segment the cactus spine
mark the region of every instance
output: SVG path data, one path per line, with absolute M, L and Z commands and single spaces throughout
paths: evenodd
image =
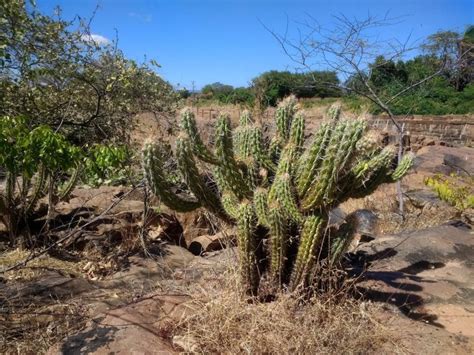
M 327 223 L 329 211 L 348 198 L 365 196 L 381 184 L 398 180 L 406 174 L 414 161 L 410 154 L 403 158 L 398 166 L 394 163 L 396 152 L 393 146 L 382 148 L 374 134 L 367 135 L 367 125 L 364 119 L 342 119 L 340 105 L 334 105 L 327 111 L 328 118 L 315 134 L 311 143 L 304 149 L 304 115 L 299 111 L 294 96 L 284 100 L 277 109 L 275 115 L 276 135 L 266 145 L 261 131 L 247 111 L 243 112 L 239 126 L 232 132 L 228 115 L 220 115 L 217 121 L 214 150 L 204 144 L 201 139 L 192 112 L 188 110 L 183 111 L 181 125 L 183 133 L 177 141 L 176 154 L 181 175 L 193 196 L 190 200 L 174 194 L 162 168 L 164 162 L 160 154 L 159 144 L 145 144 L 143 155 L 145 175 L 153 191 L 170 207 L 181 211 L 204 207 L 226 222 L 237 225 L 241 276 L 248 294 L 257 294 L 262 272 L 258 267 L 262 260 L 257 260 L 257 249 L 262 240 L 267 240 L 263 258 L 267 261 L 272 279 L 280 286 L 284 285 L 294 289 L 308 284 L 321 265 L 336 265 L 347 250 L 354 234 L 353 220 L 344 224 L 335 235 L 327 235 Z M 212 171 L 220 191 L 214 191 L 208 187 L 202 177 L 202 173 Z M 289 255 L 289 244 L 297 248 L 296 255 Z

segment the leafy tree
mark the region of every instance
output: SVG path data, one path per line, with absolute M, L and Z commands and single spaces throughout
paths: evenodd
M 335 97 L 340 96 L 341 92 L 337 87 L 339 80 L 335 72 L 321 71 L 314 71 L 307 73 L 292 73 L 288 71 L 277 71 L 273 70 L 264 73 L 252 80 L 252 85 L 260 105 L 264 106 L 276 106 L 278 101 L 289 95 L 293 94 L 298 98 L 327 97 Z
M 191 96 L 191 92 L 187 89 L 186 88 L 182 88 L 177 91 L 178 94 L 181 99 L 186 99 L 190 97 Z
M 230 85 L 223 84 L 219 82 L 214 82 L 216 83 L 209 84 L 204 86 L 201 91 L 204 95 L 210 98 L 214 98 L 219 100 L 220 101 L 225 101 L 225 97 L 226 98 L 232 93 L 233 89 L 234 88 Z
M 255 98 L 255 96 L 253 92 L 250 88 L 240 87 L 234 89 L 229 96 L 229 100 L 228 98 L 229 103 L 249 106 L 253 106 Z
M 2 93 L 0 100 L 0 115 L 17 116 L 25 115 L 32 119 L 28 122 L 32 127 L 42 124 L 52 127 L 76 142 L 95 142 L 113 138 L 127 140 L 130 131 L 131 119 L 138 112 L 149 111 L 161 114 L 171 113 L 174 109 L 176 95 L 169 84 L 159 77 L 151 67 L 154 62 L 139 64 L 132 60 L 127 59 L 114 43 L 104 44 L 98 43 L 90 33 L 88 27 L 82 22 L 61 20 L 59 9 L 57 18 L 41 14 L 35 7 L 33 2 L 26 5 L 24 0 L 0 0 L 0 89 Z
M 464 35 L 460 33 L 452 31 L 439 31 L 429 36 L 422 47 L 425 53 L 443 62 L 445 67 L 443 74 L 458 91 L 462 91 L 472 80 L 474 71 L 472 70 L 473 58 L 474 40 L 472 40 L 473 26 L 469 26 Z

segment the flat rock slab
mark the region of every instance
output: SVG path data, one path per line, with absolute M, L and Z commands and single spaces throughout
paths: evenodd
M 363 276 L 363 280 L 359 285 L 360 291 L 364 292 L 370 299 L 395 305 L 403 313 L 412 319 L 421 320 L 460 335 L 474 338 L 474 233 L 467 225 L 444 225 L 410 233 L 381 237 L 359 248 L 358 255 L 363 255 L 369 265 Z
M 178 352 L 172 347 L 171 342 L 166 339 L 168 330 L 167 325 L 170 321 L 177 322 L 194 310 L 188 305 L 189 297 L 181 295 L 151 295 L 146 298 L 128 305 L 105 313 L 101 316 L 92 320 L 84 330 L 68 338 L 62 343 L 50 349 L 47 354 L 168 354 L 177 354 Z

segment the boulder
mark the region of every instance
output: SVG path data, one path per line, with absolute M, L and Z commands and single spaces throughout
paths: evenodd
M 434 173 L 441 173 L 447 175 L 454 172 L 462 173 L 463 170 L 469 172 L 470 174 L 474 173 L 474 149 L 467 147 L 428 146 L 422 148 L 417 152 L 417 156 L 415 162 L 415 168 L 417 172 Z
M 474 235 L 471 227 L 461 222 L 452 222 L 448 224 L 422 230 L 379 237 L 371 242 L 360 246 L 357 254 L 364 257 L 366 262 L 363 267 L 366 271 L 361 274 L 364 280 L 358 284 L 358 290 L 368 298 L 374 301 L 387 303 L 399 309 L 401 313 L 412 319 L 419 320 L 467 337 L 474 337 L 473 317 L 474 311 Z

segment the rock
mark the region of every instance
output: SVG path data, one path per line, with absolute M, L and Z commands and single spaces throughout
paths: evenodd
M 366 236 L 373 237 L 378 234 L 378 217 L 373 211 L 366 209 L 360 209 L 351 213 L 350 215 L 354 216 L 357 222 L 356 227 L 356 232 L 362 236 L 362 237 Z
M 195 255 L 203 255 L 201 254 L 223 249 L 231 240 L 235 239 L 235 235 L 224 232 L 220 232 L 214 235 L 203 235 L 196 238 L 190 243 L 188 250 Z
M 474 172 L 474 149 L 466 147 L 431 146 L 422 148 L 417 152 L 417 156 L 415 162 L 415 169 L 420 172 L 437 173 L 448 175 L 453 172 L 456 172 L 456 168 L 450 165 L 451 164 L 456 165 L 471 173 Z
M 466 173 L 470 174 L 474 172 L 474 163 L 472 160 L 474 154 L 470 155 L 463 155 L 445 154 L 443 161 L 443 164 L 456 170 L 456 173 L 460 174 L 464 174 Z
M 467 224 L 455 223 L 412 232 L 380 237 L 360 247 L 358 254 L 363 255 L 368 263 L 367 270 L 363 275 L 365 280 L 358 285 L 359 291 L 374 301 L 387 303 L 396 307 L 405 315 L 416 320 L 420 320 L 439 327 L 443 327 L 450 332 L 467 336 L 474 336 L 474 329 L 472 325 L 474 309 L 474 233 Z
M 54 270 L 48 270 L 35 280 L 19 282 L 16 281 L 3 284 L 0 284 L 0 293 L 8 299 L 21 299 L 23 303 L 31 300 L 40 301 L 46 305 L 52 303 L 56 300 L 67 299 L 91 292 L 95 289 L 94 285 L 85 279 L 81 278 L 74 278 L 61 272 Z
M 329 218 L 328 225 L 331 226 L 338 226 L 344 223 L 346 215 L 347 215 L 340 207 L 332 209 L 329 213 Z
M 190 300 L 188 296 L 165 296 L 159 295 L 149 295 L 146 299 L 106 312 L 103 316 L 97 317 L 82 331 L 65 339 L 62 343 L 51 348 L 47 354 L 137 354 L 178 354 L 168 339 L 168 322 L 178 322 L 193 311 L 187 304 Z
M 435 192 L 425 189 L 414 189 L 405 192 L 404 195 L 410 204 L 417 208 L 422 209 L 428 207 L 450 207 L 448 204 L 440 200 Z

